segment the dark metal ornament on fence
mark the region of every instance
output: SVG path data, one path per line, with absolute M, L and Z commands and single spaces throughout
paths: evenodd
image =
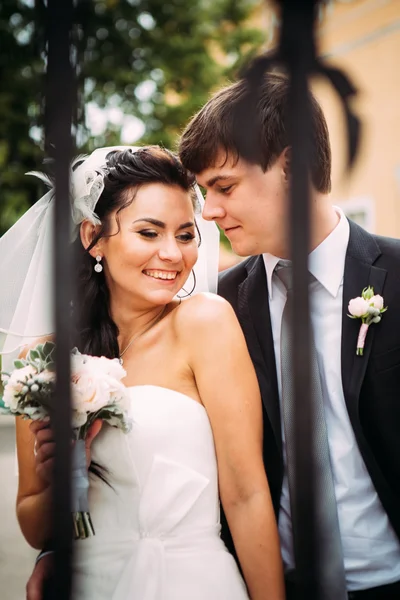
M 70 302 L 73 295 L 73 258 L 70 247 L 70 224 L 71 216 L 69 194 L 69 173 L 73 150 L 71 127 L 76 95 L 71 58 L 71 37 L 73 17 L 73 0 L 47 0 L 47 60 L 45 118 L 45 143 L 46 151 L 53 158 L 56 191 L 55 204 L 55 218 L 54 255 L 56 358 L 56 409 L 52 422 L 56 441 L 53 501 L 54 506 L 52 546 L 55 551 L 55 563 L 53 575 L 47 583 L 44 594 L 44 600 L 69 600 L 71 595 L 72 524 L 71 511 L 71 427 L 70 370 L 71 332 L 71 315 Z

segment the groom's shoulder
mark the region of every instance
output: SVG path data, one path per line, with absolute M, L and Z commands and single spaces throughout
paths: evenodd
M 373 250 L 372 258 L 373 256 L 372 264 L 376 267 L 384 270 L 388 274 L 385 285 L 400 291 L 400 240 L 396 238 L 369 233 L 365 234 L 363 236 L 358 242 L 365 242 L 368 248 Z M 371 241 L 372 240 L 373 246 L 371 246 Z
M 400 239 L 373 234 L 373 237 L 378 247 L 380 252 L 379 256 L 374 264 L 378 267 L 382 268 L 395 275 L 395 280 L 400 284 Z
M 375 240 L 378 245 L 383 256 L 387 256 L 392 258 L 396 260 L 400 260 L 400 239 L 384 236 L 377 235 L 373 235 Z
M 358 256 L 364 254 L 370 256 L 376 266 L 381 266 L 388 269 L 393 268 L 399 268 L 400 258 L 400 239 L 375 234 L 368 232 L 359 225 L 349 219 L 350 229 L 350 238 L 348 250 L 349 255 Z

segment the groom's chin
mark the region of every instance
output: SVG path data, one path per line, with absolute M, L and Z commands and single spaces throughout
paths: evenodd
M 234 254 L 242 258 L 246 258 L 246 257 L 250 256 L 250 253 L 244 250 L 240 249 L 236 249 L 235 247 L 231 246 Z
M 250 244 L 245 240 L 241 240 L 236 240 L 230 240 L 229 239 L 232 251 L 238 256 L 244 258 L 254 254 L 258 254 L 260 252 L 255 251 L 251 244 Z
M 230 244 L 232 251 L 237 255 L 241 257 L 244 257 L 248 255 L 247 252 L 247 248 L 248 244 L 246 244 L 246 240 L 240 238 L 243 236 L 234 235 L 230 236 L 227 232 L 225 234 Z

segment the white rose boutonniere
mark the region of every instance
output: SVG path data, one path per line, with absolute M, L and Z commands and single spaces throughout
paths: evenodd
M 384 300 L 382 296 L 374 294 L 374 289 L 369 286 L 362 291 L 362 296 L 351 299 L 348 305 L 349 317 L 353 319 L 360 318 L 362 322 L 359 333 L 357 344 L 356 354 L 362 356 L 364 348 L 365 341 L 369 326 L 373 323 L 379 323 L 381 319 L 381 315 L 388 309 L 384 305 Z

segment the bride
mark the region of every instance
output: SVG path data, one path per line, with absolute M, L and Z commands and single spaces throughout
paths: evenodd
M 199 293 L 180 298 L 182 287 L 189 293 L 200 242 L 194 214 L 200 192 L 175 155 L 156 146 L 139 148 L 102 148 L 74 165 L 72 211 L 80 234 L 74 243 L 79 253 L 77 331 L 74 343 L 83 353 L 121 358 L 127 374 L 124 383 L 129 389 L 133 427 L 129 434 L 96 421 L 87 446 L 90 475 L 89 505 L 97 535 L 75 543 L 73 597 L 78 600 L 276 600 L 284 597 L 278 536 L 262 456 L 262 414 L 258 384 L 241 329 L 229 304 L 215 294 Z M 43 422 L 30 423 L 17 417 L 17 444 L 19 471 L 17 510 L 20 527 L 27 541 L 35 548 L 43 548 L 50 538 L 51 483 L 54 446 L 51 429 Z M 224 508 L 243 576 L 220 538 L 219 497 Z M 197 270 L 198 279 L 208 274 Z

